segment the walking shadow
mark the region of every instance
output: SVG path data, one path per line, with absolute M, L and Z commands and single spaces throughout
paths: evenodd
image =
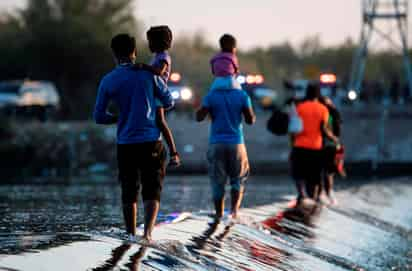
M 219 223 L 215 223 L 208 224 L 208 228 L 200 235 L 192 238 L 193 245 L 189 246 L 188 249 L 195 255 L 207 258 L 212 261 L 208 264 L 216 264 L 215 269 L 220 271 L 219 261 L 223 260 L 217 255 L 225 255 L 229 251 L 236 251 L 241 247 L 245 257 L 278 269 L 284 271 L 293 269 L 284 259 L 292 260 L 294 255 L 280 249 L 250 238 L 252 236 L 242 236 L 232 237 L 226 241 L 228 235 L 230 234 L 235 224 L 232 223 L 224 227 L 223 231 L 218 233 Z M 237 261 L 236 260 L 232 263 L 235 270 L 251 270 L 245 262 Z
M 126 253 L 132 246 L 131 244 L 123 244 L 118 247 L 112 250 L 111 257 L 102 264 L 101 266 L 91 269 L 93 271 L 107 271 L 114 270 L 118 265 L 121 260 Z M 145 253 L 147 249 L 147 247 L 141 246 L 138 251 L 129 257 L 129 262 L 125 264 L 125 268 L 126 267 L 131 271 L 138 271 L 141 259 L 145 256 Z
M 288 208 L 284 210 L 279 212 L 275 215 L 266 219 L 261 223 L 264 227 L 270 230 L 274 233 L 279 233 L 283 234 L 302 240 L 308 239 L 312 239 L 316 237 L 314 232 L 312 229 L 316 227 L 316 222 L 320 215 L 322 210 L 322 205 L 315 202 L 311 200 L 304 200 L 302 203 L 294 207 Z
M 225 237 L 229 234 L 231 229 L 233 226 L 233 224 L 228 224 L 230 225 L 225 226 L 223 232 L 216 236 L 214 241 L 212 241 L 212 235 L 217 231 L 219 224 L 220 223 L 215 221 L 212 223 L 208 224 L 208 227 L 201 235 L 192 237 L 191 242 L 192 240 L 193 244 L 187 248 L 192 252 L 195 250 L 200 250 L 205 249 L 206 245 L 206 244 L 211 243 L 214 247 L 221 248 L 221 243 Z

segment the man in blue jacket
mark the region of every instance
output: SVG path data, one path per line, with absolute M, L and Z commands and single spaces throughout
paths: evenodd
M 119 34 L 112 39 L 111 47 L 118 66 L 102 79 L 99 88 L 94 113 L 94 118 L 97 124 L 103 124 L 108 125 L 117 123 L 117 155 L 119 175 L 122 191 L 123 214 L 129 241 L 135 240 L 137 211 L 137 197 L 141 189 L 144 206 L 144 219 L 145 223 L 143 239 L 151 242 L 151 235 L 156 219 L 159 208 L 163 180 L 165 173 L 165 151 L 161 141 L 160 132 L 157 126 L 155 117 L 156 111 L 156 98 L 160 100 L 165 108 L 170 108 L 174 105 L 171 95 L 163 81 L 148 71 L 132 69 L 136 56 L 136 46 L 135 39 L 127 34 Z M 109 101 L 118 107 L 119 115 L 114 115 L 108 112 Z

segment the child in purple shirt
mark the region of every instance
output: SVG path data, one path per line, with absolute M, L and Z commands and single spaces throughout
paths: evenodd
M 224 34 L 219 41 L 221 49 L 221 52 L 215 55 L 210 61 L 212 73 L 215 77 L 215 79 L 211 87 L 211 90 L 218 89 L 241 89 L 240 84 L 236 81 L 236 76 L 239 72 L 239 63 L 236 54 L 237 49 L 236 46 L 236 39 L 232 35 L 228 34 Z
M 149 44 L 149 48 L 154 55 L 149 65 L 142 63 L 135 64 L 135 68 L 145 69 L 161 77 L 166 84 L 167 84 L 171 71 L 171 58 L 167 50 L 171 47 L 172 39 L 172 33 L 168 26 L 156 26 L 150 28 L 147 32 L 147 39 Z M 179 166 L 181 163 L 180 157 L 177 151 L 173 136 L 171 130 L 168 125 L 165 116 L 163 105 L 157 100 L 157 112 L 156 116 L 157 124 L 165 139 L 169 149 L 169 153 L 170 157 L 169 166 Z
M 164 25 L 165 26 L 159 26 L 151 27 L 146 33 L 150 51 L 154 54 L 152 59 L 149 65 L 142 63 L 136 63 L 135 67 L 139 69 L 145 69 L 159 76 L 167 83 L 171 72 L 171 58 L 167 50 L 170 49 L 172 41 L 172 33 L 168 26 Z

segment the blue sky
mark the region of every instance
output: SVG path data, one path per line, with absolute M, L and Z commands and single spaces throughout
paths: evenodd
M 147 27 L 156 24 L 166 24 L 170 25 L 176 36 L 189 35 L 201 30 L 210 42 L 216 42 L 221 34 L 226 32 L 234 34 L 238 39 L 240 47 L 245 49 L 257 46 L 266 46 L 272 43 L 278 43 L 287 40 L 298 45 L 306 36 L 319 34 L 324 44 L 330 45 L 341 43 L 347 37 L 351 37 L 357 41 L 360 29 L 360 0 L 289 0 L 285 1 L 275 0 L 257 0 L 253 1 L 241 0 L 139 0 L 136 4 L 136 15 Z M 25 0 L 0 0 L 0 10 L 8 9 L 25 4 Z

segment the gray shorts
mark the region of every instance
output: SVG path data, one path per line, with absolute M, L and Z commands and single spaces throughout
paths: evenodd
M 213 198 L 214 200 L 218 200 L 224 197 L 226 183 L 228 178 L 230 180 L 231 190 L 240 191 L 243 187 L 249 175 L 249 163 L 246 148 L 244 144 L 210 144 L 207 156 L 209 166 L 208 170 L 211 183 Z

